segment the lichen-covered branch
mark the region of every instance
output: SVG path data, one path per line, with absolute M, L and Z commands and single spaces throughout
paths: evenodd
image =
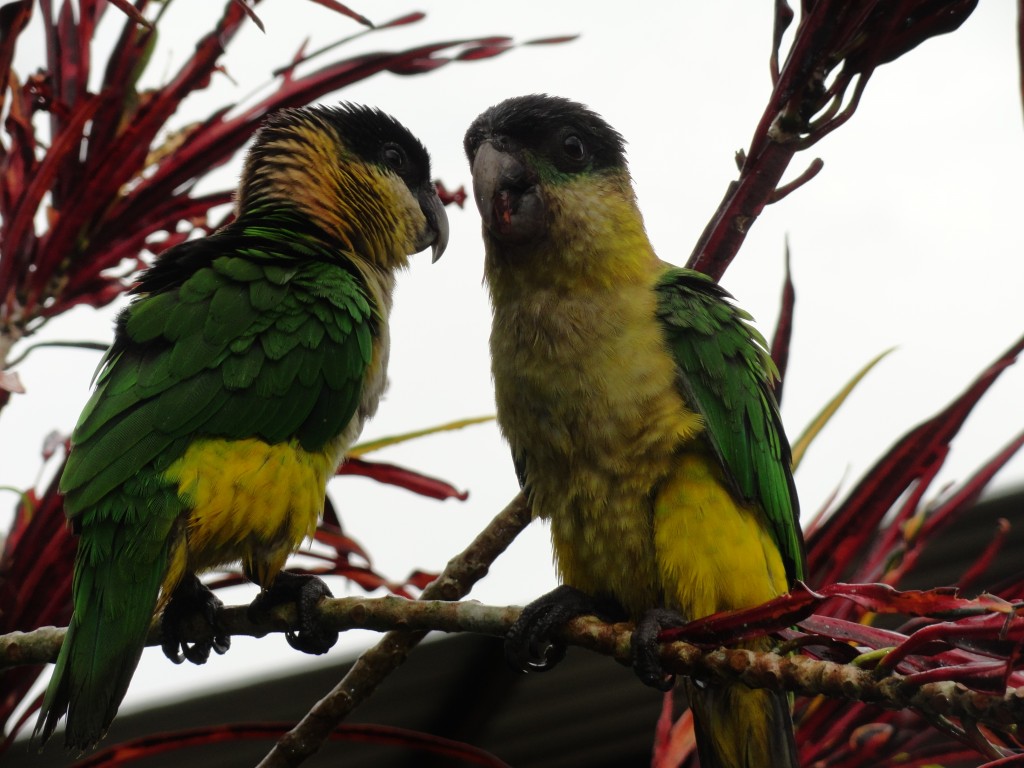
M 378 644 L 363 653 L 349 671 L 330 693 L 320 700 L 293 729 L 283 736 L 260 763 L 258 768 L 278 768 L 298 765 L 317 751 L 349 713 L 371 694 L 390 673 L 404 662 L 407 655 L 422 639 L 430 628 L 416 627 L 406 620 L 384 636 Z M 477 581 L 485 576 L 493 562 L 531 521 L 531 512 L 524 495 L 521 491 L 491 522 L 464 551 L 451 560 L 437 579 L 423 590 L 421 600 L 455 601 L 466 595 Z
M 854 665 L 817 660 L 806 656 L 731 649 L 704 650 L 684 642 L 665 643 L 661 657 L 666 669 L 712 681 L 739 681 L 756 688 L 787 689 L 807 696 L 819 695 L 866 702 L 893 709 L 912 708 L 929 717 L 952 717 L 1003 729 L 1024 722 L 1024 691 L 1012 689 L 1002 694 L 977 692 L 957 683 L 946 681 L 915 684 L 899 674 L 879 675 Z M 520 608 L 490 606 L 471 601 L 411 600 L 395 597 L 375 598 L 345 598 L 323 601 L 320 615 L 331 626 L 340 630 L 354 628 L 390 630 L 380 644 L 359 659 L 364 671 L 355 677 L 346 676 L 345 695 L 332 703 L 329 695 L 309 714 L 327 735 L 337 723 L 331 724 L 345 706 L 352 708 L 372 690 L 370 682 L 392 670 L 389 665 L 413 646 L 401 644 L 401 636 L 421 638 L 427 631 L 470 632 L 501 637 L 520 614 Z M 606 624 L 590 616 L 571 621 L 561 632 L 561 640 L 628 662 L 631 628 L 628 624 Z M 55 659 L 65 630 L 45 627 L 32 632 L 0 636 L 0 666 L 48 662 Z M 256 624 L 248 620 L 244 605 L 222 609 L 217 617 L 232 634 L 259 636 L 288 629 L 296 617 L 292 606 L 278 608 L 266 623 Z M 263 760 L 303 760 L 307 747 Z M 152 646 L 159 642 L 158 632 L 153 632 L 149 641 Z

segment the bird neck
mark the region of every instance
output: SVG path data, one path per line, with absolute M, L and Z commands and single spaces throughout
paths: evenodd
M 549 225 L 545 237 L 531 243 L 512 246 L 497 242 L 485 232 L 486 255 L 485 270 L 495 303 L 538 290 L 577 294 L 582 291 L 614 291 L 628 285 L 653 284 L 663 267 L 650 243 L 628 177 L 610 176 L 595 183 L 594 179 L 564 183 L 545 191 Z

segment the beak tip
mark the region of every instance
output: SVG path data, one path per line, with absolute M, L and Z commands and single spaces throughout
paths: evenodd
M 432 263 L 436 263 L 445 251 L 448 245 L 450 228 L 446 212 L 439 199 L 435 197 L 436 202 L 435 225 L 436 237 L 431 245 Z

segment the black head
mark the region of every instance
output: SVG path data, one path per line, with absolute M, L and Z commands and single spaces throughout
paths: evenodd
M 259 132 L 251 151 L 256 156 L 272 150 L 282 137 L 311 143 L 320 140 L 319 130 L 329 131 L 338 143 L 359 159 L 389 169 L 402 178 L 412 190 L 430 185 L 430 159 L 426 148 L 407 128 L 390 115 L 376 108 L 342 101 L 338 106 L 316 105 L 299 109 L 285 109 L 270 115 Z
M 465 136 L 464 147 L 471 165 L 481 144 L 488 140 L 501 152 L 528 151 L 536 157 L 547 161 L 557 173 L 572 173 L 611 169 L 626 170 L 625 145 L 624 138 L 599 115 L 581 104 L 564 98 L 539 94 L 511 98 L 485 111 L 472 123 Z
M 379 109 L 343 102 L 337 106 L 316 106 L 282 110 L 268 117 L 255 140 L 244 167 L 238 198 L 239 211 L 257 210 L 269 200 L 275 205 L 292 207 L 348 248 L 372 255 L 371 260 L 391 264 L 404 262 L 404 256 L 432 246 L 436 261 L 447 243 L 447 218 L 431 179 L 430 158 L 423 144 L 397 120 Z

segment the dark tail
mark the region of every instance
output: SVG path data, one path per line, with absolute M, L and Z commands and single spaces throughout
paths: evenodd
M 686 687 L 693 713 L 701 768 L 798 768 L 798 759 L 792 725 L 789 694 L 782 692 L 750 688 L 740 683 L 718 686 L 705 686 L 701 683 L 687 680 Z
M 75 608 L 55 666 L 33 734 L 40 746 L 52 735 L 61 717 L 67 714 L 65 747 L 78 753 L 91 748 L 102 738 L 115 716 L 139 661 L 157 600 L 165 559 L 126 557 L 123 549 L 114 546 L 114 555 L 101 562 L 83 563 L 83 552 L 95 552 L 85 533 L 79 545 L 73 588 Z

